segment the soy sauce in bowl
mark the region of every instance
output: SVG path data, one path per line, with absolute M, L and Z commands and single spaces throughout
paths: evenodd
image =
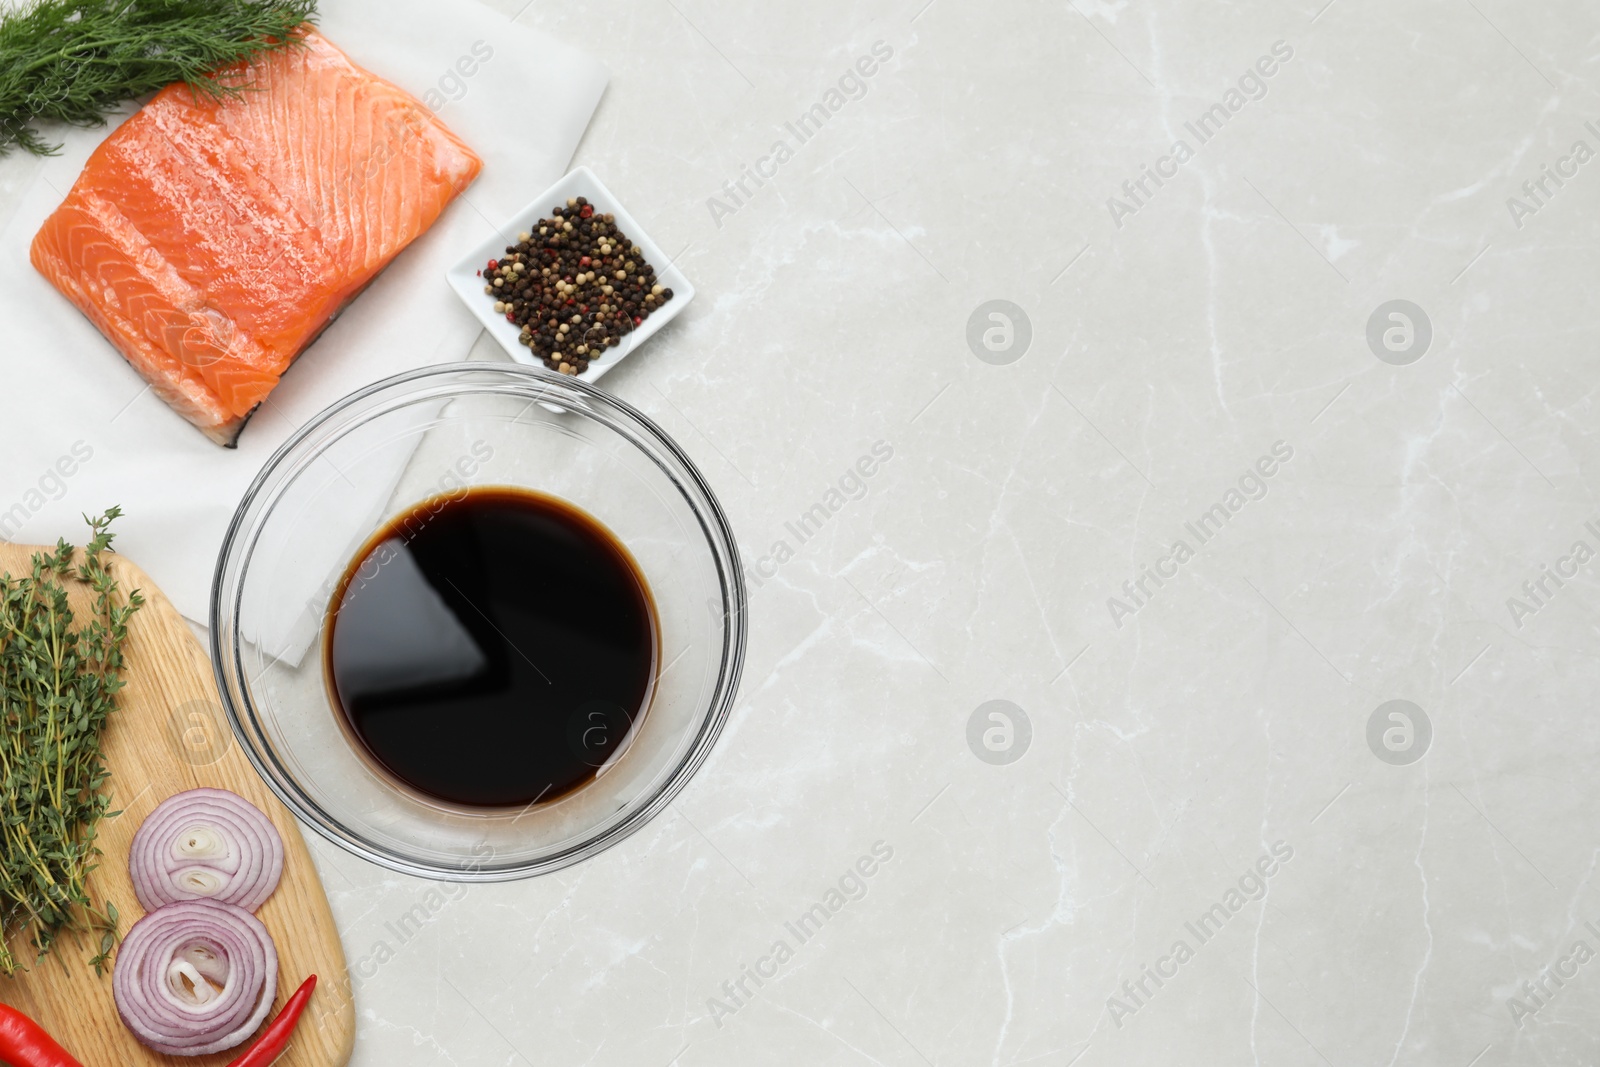
M 624 752 L 648 706 L 656 675 L 659 643 L 655 606 L 642 572 L 622 543 L 598 520 L 562 500 L 528 490 L 483 486 L 423 501 L 388 523 L 358 553 L 335 590 L 324 629 L 324 663 L 330 693 L 347 730 L 376 765 L 407 787 L 447 804 L 477 808 L 528 807 L 560 798 L 584 786 Z

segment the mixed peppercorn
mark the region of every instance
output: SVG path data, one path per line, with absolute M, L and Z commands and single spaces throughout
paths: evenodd
M 540 357 L 547 368 L 566 374 L 579 374 L 674 296 L 672 291 L 657 281 L 654 267 L 645 261 L 641 250 L 617 226 L 613 214 L 597 214 L 585 198 L 576 197 L 553 209 L 552 217 L 539 220 L 534 233 L 522 232 L 501 258 L 489 260 L 481 276 L 485 278 L 485 294 L 495 297 L 494 310 L 520 328 L 519 342 Z

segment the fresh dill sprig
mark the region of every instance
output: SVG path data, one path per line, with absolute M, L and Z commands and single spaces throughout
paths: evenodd
M 10 942 L 19 931 L 26 931 L 39 960 L 62 931 L 98 934 L 98 953 L 88 961 L 99 973 L 116 941 L 118 914 L 112 902 L 96 909 L 86 884 L 101 855 L 94 841 L 99 821 L 113 814 L 102 788 L 109 776 L 102 759 L 101 732 L 120 688 L 128 621 L 144 602 L 137 589 L 123 598 L 103 559 L 114 537 L 108 529 L 121 512 L 116 507 L 89 522 L 93 535 L 75 568 L 75 549 L 62 539 L 53 552 L 35 553 L 28 577 L 0 576 L 0 974 L 12 975 L 26 966 L 14 956 Z M 85 583 L 94 594 L 92 618 L 76 629 L 65 582 Z
M 27 7 L 0 15 L 0 156 L 16 146 L 39 156 L 57 152 L 36 126 L 45 121 L 88 127 L 102 125 L 106 114 L 120 103 L 180 81 L 209 96 L 237 94 L 239 86 L 215 79 L 212 74 L 264 51 L 297 45 L 292 30 L 315 16 L 317 0 L 35 0 Z

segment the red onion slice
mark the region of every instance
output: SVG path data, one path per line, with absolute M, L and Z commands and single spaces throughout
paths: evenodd
M 283 870 L 284 852 L 281 836 L 263 813 L 237 794 L 222 789 L 200 788 L 173 795 L 159 805 L 141 825 L 132 842 L 129 864 L 136 896 L 148 912 L 175 901 L 209 899 L 254 911 L 274 892 Z
M 116 957 L 113 976 L 113 995 L 122 1021 L 138 1040 L 157 1052 L 177 1056 L 199 1056 L 234 1048 L 252 1035 L 270 1011 L 276 994 L 277 953 L 265 926 L 249 912 L 233 905 L 189 900 L 168 905 L 146 915 L 129 930 Z

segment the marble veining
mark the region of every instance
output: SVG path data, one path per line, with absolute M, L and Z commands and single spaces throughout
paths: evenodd
M 1576 2 L 1309 0 L 1285 4 L 858 2 L 492 3 L 499 11 L 596 51 L 613 76 L 579 152 L 699 287 L 698 300 L 603 383 L 663 424 L 703 468 L 739 534 L 752 589 L 751 645 L 740 703 L 713 757 L 667 813 L 607 854 L 551 876 L 507 886 L 433 886 L 392 876 L 313 840 L 353 968 L 362 1029 L 354 1064 L 1069 1064 L 1582 1065 L 1600 1058 L 1595 683 L 1600 680 L 1599 504 L 1591 294 L 1600 264 L 1599 11 Z M 15 157 L 0 163 L 0 221 L 32 170 Z M 472 358 L 504 358 L 483 338 Z

